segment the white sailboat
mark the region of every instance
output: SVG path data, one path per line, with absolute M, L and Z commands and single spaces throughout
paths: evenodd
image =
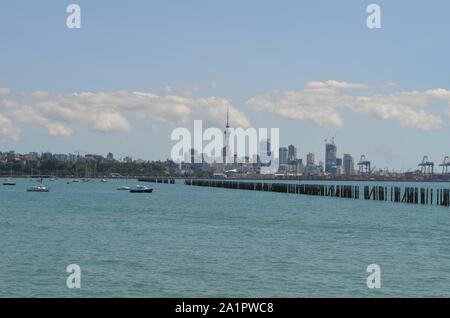
M 50 188 L 41 183 L 41 184 L 36 185 L 32 186 L 27 189 L 27 192 L 49 192 L 50 190 Z
M 51 189 L 43 184 L 43 179 L 41 176 L 38 180 L 38 184 L 30 187 L 27 190 L 27 192 L 49 192 L 50 190 Z
M 127 174 L 126 181 L 126 185 L 121 186 L 116 189 L 119 190 L 123 190 L 127 191 L 131 190 L 131 187 L 127 185 L 128 183 L 128 176 Z
M 4 186 L 15 186 L 16 184 L 12 179 L 12 168 L 11 170 L 10 177 L 5 179 L 5 181 L 3 183 Z

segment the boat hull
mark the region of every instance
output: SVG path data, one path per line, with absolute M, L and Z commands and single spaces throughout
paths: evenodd
M 27 189 L 27 192 L 49 192 L 49 189 Z
M 132 189 L 131 188 L 130 193 L 152 193 L 153 189 Z

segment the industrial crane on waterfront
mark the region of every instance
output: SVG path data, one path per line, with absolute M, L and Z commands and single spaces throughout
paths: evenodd
M 429 159 L 427 155 L 425 155 L 422 160 L 422 162 L 417 165 L 422 168 L 421 169 L 421 170 L 423 174 L 434 174 L 434 162 L 429 161 Z
M 442 168 L 442 172 L 443 174 L 447 174 L 450 172 L 448 172 L 450 165 L 450 161 L 449 156 L 446 156 L 443 161 L 439 166 L 443 167 Z
M 371 162 L 368 160 L 367 160 L 365 155 L 361 155 L 360 160 L 357 164 L 359 168 L 359 173 L 362 174 L 370 174 L 372 170 L 371 169 Z

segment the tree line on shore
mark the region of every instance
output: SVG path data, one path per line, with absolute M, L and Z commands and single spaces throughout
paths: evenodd
M 91 178 L 117 176 L 161 176 L 182 177 L 184 176 L 180 171 L 177 164 L 170 160 L 162 161 L 131 162 L 107 161 L 69 162 L 50 159 L 38 160 L 2 161 L 0 164 L 0 175 L 6 177 L 21 177 L 41 175 L 46 176 L 64 177 Z M 197 172 L 198 176 L 202 176 L 205 173 Z

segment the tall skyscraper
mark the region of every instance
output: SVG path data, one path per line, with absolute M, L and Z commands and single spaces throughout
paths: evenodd
M 266 141 L 266 143 L 267 149 L 266 147 L 267 154 L 270 158 L 272 154 L 271 149 L 271 141 L 269 137 Z
M 271 148 L 271 143 L 270 139 L 265 139 L 260 141 L 259 150 L 258 162 L 264 164 L 270 164 L 271 162 L 271 155 L 272 157 Z
M 336 160 L 337 148 L 334 142 L 334 138 L 332 138 L 331 143 L 326 143 L 325 156 L 325 172 L 334 175 L 337 173 L 337 167 Z
M 289 145 L 288 148 L 288 161 L 293 161 L 297 160 L 297 148 L 293 145 Z
M 340 175 L 343 174 L 343 162 L 342 158 L 337 158 L 336 161 L 336 174 Z
M 191 148 L 190 151 L 190 163 L 193 164 L 194 164 L 196 160 L 197 152 L 194 148 Z
M 344 154 L 343 159 L 343 166 L 344 174 L 347 175 L 353 175 L 354 173 L 354 161 L 353 157 L 349 154 Z
M 288 162 L 288 148 L 284 147 L 280 147 L 279 150 L 279 163 L 282 164 L 287 164 Z
M 306 159 L 307 163 L 306 162 L 307 166 L 314 166 L 315 164 L 315 157 L 314 153 L 311 153 L 311 152 L 307 154 L 307 161 Z

